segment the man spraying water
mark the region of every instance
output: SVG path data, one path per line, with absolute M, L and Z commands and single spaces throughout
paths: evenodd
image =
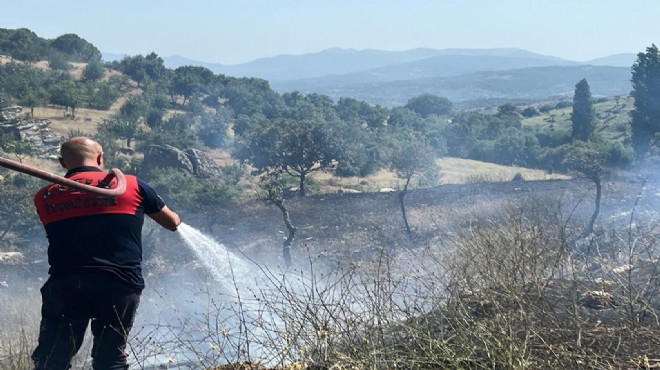
M 48 239 L 49 278 L 41 289 L 42 301 L 40 330 L 38 344 L 32 355 L 36 369 L 56 370 L 69 368 L 71 360 L 80 348 L 87 327 L 90 321 L 93 338 L 92 356 L 94 369 L 128 369 L 125 348 L 144 285 L 141 269 L 142 256 L 141 233 L 145 214 L 167 229 L 174 231 L 181 222 L 178 214 L 169 209 L 150 186 L 135 176 L 125 175 L 126 191 L 114 197 L 104 197 L 57 184 L 48 185 L 39 190 L 33 199 Z M 75 136 L 61 145 L 60 163 L 67 171 L 65 178 L 85 184 L 106 188 L 117 187 L 117 181 L 103 171 L 103 151 L 101 145 L 88 138 Z

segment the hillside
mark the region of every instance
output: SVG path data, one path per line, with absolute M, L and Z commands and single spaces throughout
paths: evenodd
M 594 107 L 596 119 L 596 132 L 605 139 L 622 142 L 626 140 L 629 136 L 630 124 L 630 113 L 634 106 L 634 100 L 628 96 L 623 96 L 612 99 L 606 99 L 594 102 Z M 540 115 L 523 119 L 523 125 L 548 130 L 561 130 L 570 131 L 572 123 L 571 118 L 572 108 L 563 108 L 561 109 L 555 109 Z
M 393 66 L 382 67 L 380 75 L 389 75 L 391 71 L 428 74 L 426 78 L 416 80 L 375 83 L 365 88 L 368 95 L 374 85 L 381 94 L 392 94 L 403 105 L 406 95 L 413 95 L 429 90 L 439 95 L 458 94 L 451 97 L 458 100 L 471 98 L 465 90 L 480 91 L 477 101 L 468 100 L 456 105 L 455 109 L 466 107 L 482 107 L 496 102 L 533 103 L 538 107 L 550 97 L 555 100 L 569 100 L 573 92 L 574 81 L 583 76 L 587 76 L 594 96 L 625 95 L 623 90 L 617 90 L 617 80 L 625 80 L 628 85 L 629 70 L 621 67 L 569 66 L 561 67 L 538 67 L 475 73 L 466 75 L 462 73 L 468 70 L 486 68 L 489 64 L 495 68 L 505 68 L 515 63 L 526 64 L 574 64 L 571 62 L 514 49 L 478 50 L 446 50 L 441 52 L 420 49 L 410 53 L 391 53 Z M 441 184 L 449 184 L 482 181 L 508 181 L 519 172 L 526 179 L 541 179 L 562 178 L 562 175 L 548 174 L 540 170 L 501 166 L 456 158 L 444 158 L 437 160 Z M 129 81 L 131 89 L 107 110 L 103 111 L 79 107 L 75 118 L 65 112 L 63 107 L 52 105 L 34 107 L 35 118 L 49 120 L 51 127 L 59 135 L 66 136 L 73 132 L 91 135 L 96 133 L 97 125 L 115 114 L 129 96 L 142 93 L 135 81 Z M 340 178 L 327 174 L 312 174 L 313 187 L 322 193 L 341 191 L 377 191 L 383 188 L 399 188 L 400 182 L 392 172 L 384 169 L 363 178 L 353 177 Z M 602 122 L 597 127 L 605 136 L 620 139 L 626 132 L 628 112 L 633 105 L 629 100 L 618 98 L 605 100 L 597 105 L 598 117 Z M 522 124 L 546 128 L 554 125 L 558 128 L 570 126 L 570 108 L 561 110 L 554 109 L 535 117 L 524 120 Z M 228 150 L 224 149 L 206 150 L 221 166 L 232 162 Z M 71 67 L 68 72 L 78 81 L 85 63 L 70 63 Z M 438 63 L 453 63 L 456 69 L 438 72 Z M 318 79 L 305 82 L 323 90 L 324 86 Z M 39 61 L 30 63 L 41 69 L 48 69 L 48 63 Z M 346 54 L 353 55 L 351 51 L 329 50 L 342 57 Z M 107 69 L 105 78 L 111 75 L 119 75 L 119 71 Z M 455 76 L 433 78 L 428 77 L 438 73 L 447 75 L 459 74 Z M 359 97 L 362 92 L 358 87 L 349 95 Z M 336 94 L 341 83 L 329 86 Z M 2 62 L 12 61 L 10 57 L 3 57 Z M 402 59 L 416 59 L 411 62 L 401 62 Z M 43 166 L 53 167 L 46 161 Z M 565 76 L 564 81 L 556 76 Z M 33 159 L 37 164 L 40 159 Z
M 531 180 L 568 178 L 560 174 L 549 174 L 541 170 L 505 166 L 465 159 L 446 157 L 437 160 L 440 177 L 439 181 L 443 184 L 456 184 L 470 182 L 495 181 L 508 181 L 519 173 L 526 179 Z M 50 121 L 50 127 L 55 133 L 65 137 L 74 132 L 93 136 L 97 131 L 97 127 L 100 123 L 116 114 L 129 96 L 142 93 L 139 89 L 134 88 L 113 103 L 109 110 L 98 110 L 86 108 L 77 108 L 75 118 L 68 114 L 64 107 L 53 105 L 34 107 L 34 118 Z M 328 173 L 314 173 L 311 177 L 315 183 L 314 187 L 321 193 L 344 191 L 362 191 L 373 192 L 385 188 L 399 189 L 401 181 L 390 171 L 384 169 L 365 177 L 336 177 Z M 235 163 L 227 149 L 207 149 L 208 154 L 221 165 Z M 50 160 L 37 158 L 28 158 L 27 162 L 38 167 L 55 171 L 60 171 L 59 165 Z M 75 78 L 80 79 L 81 72 L 84 68 L 85 63 L 72 63 L 72 68 L 67 71 Z M 553 111 L 535 118 L 535 120 L 553 119 L 556 114 L 564 114 Z M 30 63 L 40 69 L 48 69 L 48 63 L 41 61 Z M 106 77 L 121 74 L 114 70 L 106 70 Z M 6 63 L 14 61 L 11 57 L 3 56 L 0 60 Z M 135 82 L 130 83 L 135 86 Z

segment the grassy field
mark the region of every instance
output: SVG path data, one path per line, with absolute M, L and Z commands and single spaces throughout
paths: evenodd
M 516 174 L 520 173 L 525 180 L 536 180 L 567 179 L 571 177 L 560 174 L 550 174 L 545 171 L 511 166 L 507 166 L 461 158 L 449 157 L 443 157 L 436 161 L 440 176 L 438 184 L 460 184 L 482 182 L 498 182 L 511 181 Z M 373 174 L 363 177 L 350 177 L 338 178 L 329 173 L 313 173 L 312 178 L 322 193 L 351 190 L 364 191 L 380 191 L 384 189 L 390 189 L 399 190 L 403 185 L 404 181 L 398 178 L 393 172 L 386 170 L 379 170 Z M 416 185 L 413 179 L 412 188 Z
M 596 133 L 600 135 L 607 140 L 615 140 L 622 141 L 627 135 L 629 128 L 630 116 L 629 114 L 633 107 L 634 100 L 630 97 L 618 97 L 594 103 L 594 108 L 596 115 Z M 571 118 L 572 108 L 554 109 L 538 116 L 523 119 L 523 125 L 533 127 L 549 130 L 568 130 L 569 133 L 572 125 Z

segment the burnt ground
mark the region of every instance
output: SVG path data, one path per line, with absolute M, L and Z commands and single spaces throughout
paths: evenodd
M 437 187 L 411 190 L 405 197 L 406 212 L 412 231 L 412 239 L 406 235 L 399 201 L 398 192 L 380 193 L 340 193 L 289 198 L 286 202 L 292 221 L 298 232 L 291 248 L 292 259 L 303 263 L 312 255 L 333 261 L 348 260 L 370 260 L 378 251 L 441 243 L 444 236 L 457 232 L 475 222 L 493 217 L 509 208 L 524 206 L 551 209 L 578 224 L 586 224 L 594 211 L 595 188 L 592 181 L 584 179 L 570 180 L 545 180 L 441 185 Z M 240 206 L 219 209 L 211 214 L 186 211 L 180 212 L 185 223 L 200 230 L 232 250 L 260 262 L 283 265 L 282 244 L 287 232 L 280 209 L 259 199 Z M 622 225 L 631 222 L 631 212 L 636 220 L 647 222 L 657 219 L 660 208 L 659 183 L 652 176 L 620 172 L 603 181 L 602 209 L 595 228 L 606 229 L 615 224 Z M 167 231 L 161 230 L 152 221 L 147 221 L 144 234 L 144 252 L 146 261 L 157 255 L 163 264 L 172 267 L 194 262 L 194 256 L 181 245 L 181 240 Z M 0 280 L 9 283 L 17 278 L 42 279 L 46 277 L 47 266 L 45 237 L 36 235 L 33 249 L 25 250 L 26 257 L 23 264 L 0 267 Z
M 405 199 L 406 209 L 413 232 L 412 239 L 406 235 L 397 193 L 330 194 L 289 198 L 286 203 L 298 233 L 291 249 L 294 264 L 304 264 L 309 257 L 330 261 L 369 261 L 381 250 L 394 251 L 398 249 L 442 243 L 444 237 L 479 222 L 496 217 L 507 209 L 536 207 L 536 211 L 560 212 L 563 218 L 572 220 L 577 224 L 586 224 L 594 209 L 595 190 L 592 181 L 580 179 L 576 180 L 552 180 L 446 185 L 409 191 Z M 241 253 L 259 262 L 282 265 L 282 243 L 286 230 L 280 211 L 277 207 L 262 201 L 255 201 L 238 207 L 220 209 L 212 214 L 201 214 L 189 211 L 181 212 L 184 222 L 212 236 L 231 250 Z M 660 207 L 658 183 L 652 176 L 642 176 L 621 172 L 607 178 L 603 183 L 602 209 L 596 228 L 604 232 L 613 225 L 625 225 L 634 220 L 649 222 L 657 220 Z M 145 230 L 145 271 L 163 277 L 185 266 L 195 264 L 195 258 L 170 232 L 157 229 L 149 221 Z M 7 281 L 12 291 L 14 287 L 13 280 L 29 278 L 34 282 L 44 278 L 46 269 L 44 243 L 42 239 L 27 256 L 25 264 L 0 268 L 0 281 Z M 246 363 L 230 365 L 226 368 L 259 368 Z M 155 259 L 161 260 L 156 268 L 150 261 Z M 175 280 L 181 278 L 173 274 Z
M 410 191 L 405 200 L 410 224 L 413 228 L 413 237 L 409 238 L 405 232 L 397 193 L 329 194 L 288 199 L 287 204 L 293 223 L 299 230 L 291 250 L 294 263 L 304 265 L 311 256 L 316 261 L 371 261 L 382 250 L 394 252 L 400 249 L 442 244 L 445 237 L 478 223 L 498 217 L 508 210 L 530 209 L 536 212 L 557 212 L 577 228 L 587 224 L 594 210 L 595 191 L 593 182 L 581 179 L 447 185 Z M 279 208 L 263 202 L 254 202 L 244 207 L 219 210 L 215 215 L 184 214 L 185 222 L 211 235 L 230 249 L 244 254 L 258 262 L 283 265 L 281 249 L 286 230 Z M 660 207 L 658 183 L 651 177 L 621 172 L 603 180 L 602 208 L 596 227 L 598 233 L 605 234 L 609 229 L 625 227 L 632 223 L 657 221 Z M 180 246 L 174 246 L 179 253 L 161 245 L 160 252 L 176 268 L 191 261 L 192 257 L 180 255 Z M 261 368 L 256 364 L 236 363 L 219 368 L 233 369 Z M 635 350 L 627 349 L 621 353 L 623 358 L 636 355 L 646 339 L 641 339 Z M 588 334 L 606 348 L 609 344 L 599 332 Z M 611 311 L 604 310 L 593 316 L 598 322 Z M 563 299 L 572 286 L 557 295 Z M 599 354 L 602 349 L 595 344 L 593 352 Z M 564 337 L 557 339 L 557 343 L 563 343 Z
M 373 250 L 393 249 L 427 243 L 467 226 L 476 220 L 490 218 L 508 208 L 524 205 L 552 208 L 578 223 L 587 223 L 594 210 L 595 188 L 590 180 L 578 179 L 574 180 L 551 180 L 443 185 L 431 188 L 412 190 L 405 197 L 406 210 L 413 235 L 412 239 L 407 237 L 397 192 L 385 193 L 331 194 L 289 198 L 286 204 L 298 233 L 291 249 L 293 257 L 310 252 L 341 258 L 368 258 Z M 214 216 L 183 213 L 185 222 L 211 235 L 231 249 L 238 250 L 257 260 L 279 258 L 286 229 L 279 208 L 258 200 L 244 207 L 220 210 Z M 633 209 L 638 217 L 652 217 L 658 209 L 658 188 L 642 177 L 620 174 L 607 179 L 603 183 L 602 207 L 596 227 L 605 227 L 614 222 L 628 222 Z

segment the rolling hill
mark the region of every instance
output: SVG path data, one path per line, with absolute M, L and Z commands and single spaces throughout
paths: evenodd
M 585 62 L 572 61 L 513 48 L 487 49 L 433 49 L 421 48 L 403 51 L 361 50 L 334 48 L 315 53 L 299 55 L 283 55 L 255 60 L 247 63 L 232 65 L 202 62 L 179 56 L 163 57 L 165 64 L 170 69 L 185 65 L 196 65 L 206 67 L 215 73 L 238 77 L 255 77 L 268 80 L 272 88 L 280 93 L 295 91 L 328 95 L 333 98 L 350 97 L 390 107 L 404 105 L 411 98 L 426 92 L 446 97 L 459 109 L 499 105 L 504 102 L 529 103 L 541 100 L 570 98 L 576 83 L 584 77 L 589 81 L 594 97 L 626 95 L 630 90 L 630 67 L 636 58 L 634 53 L 612 55 Z M 117 58 L 117 55 L 107 55 L 106 59 Z
M 581 65 L 575 66 L 552 66 L 484 71 L 446 77 L 429 77 L 404 80 L 363 82 L 360 78 L 349 79 L 331 78 L 321 78 L 284 82 L 271 82 L 273 89 L 279 92 L 295 91 L 324 94 L 336 99 L 346 96 L 390 107 L 405 105 L 408 100 L 423 93 L 429 93 L 448 98 L 456 108 L 471 108 L 498 105 L 504 102 L 529 103 L 550 99 L 571 99 L 575 85 L 579 80 L 586 78 L 589 83 L 594 97 L 604 97 L 626 95 L 631 91 L 630 68 Z

